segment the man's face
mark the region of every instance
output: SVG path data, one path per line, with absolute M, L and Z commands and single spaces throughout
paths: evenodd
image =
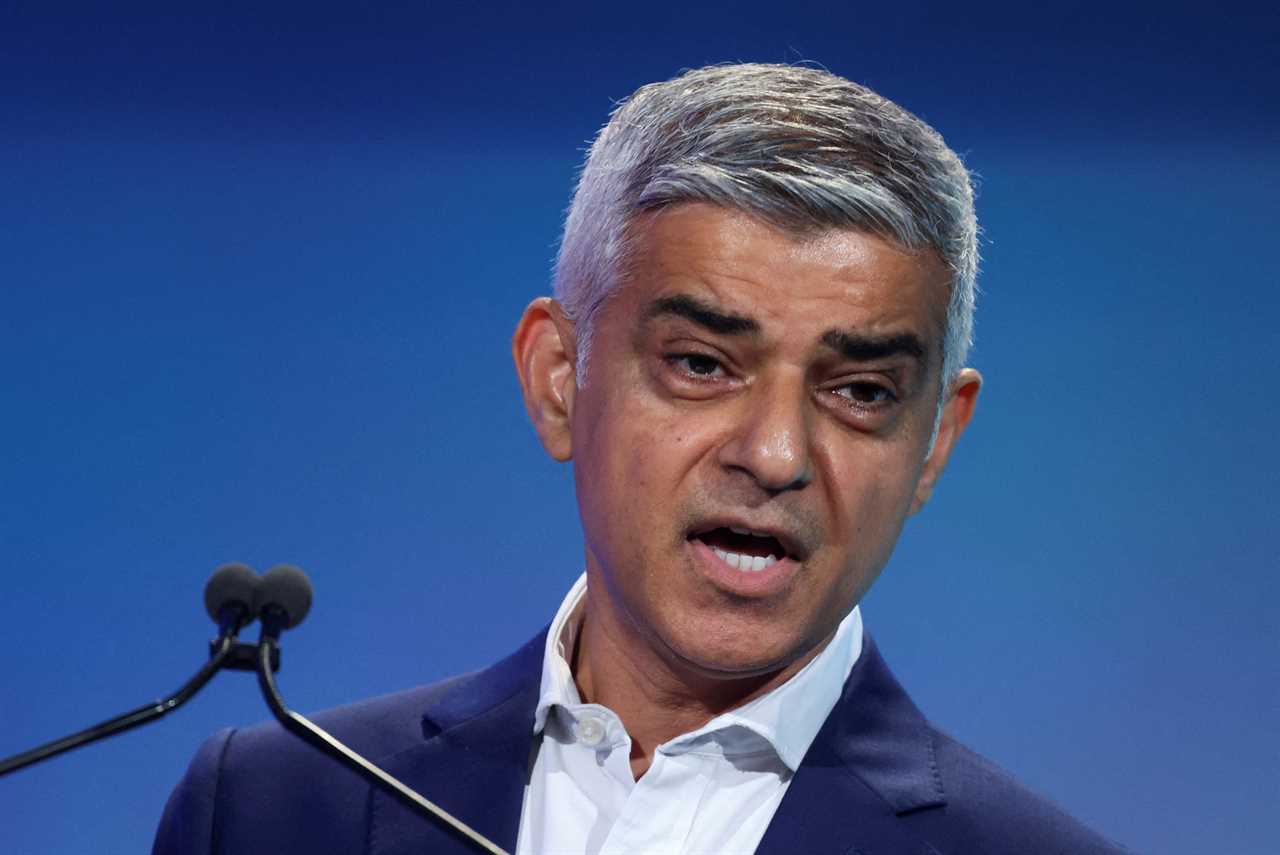
M 932 254 L 910 254 L 868 234 L 837 230 L 802 241 L 737 211 L 687 203 L 635 223 L 635 265 L 597 317 L 584 387 L 573 389 L 568 422 L 589 575 L 588 620 L 601 620 L 644 644 L 668 663 L 710 677 L 743 677 L 770 673 L 796 662 L 823 642 L 872 584 L 889 557 L 905 519 L 924 499 L 969 411 L 955 429 L 948 415 L 931 456 L 930 438 L 940 394 L 941 346 L 950 276 Z

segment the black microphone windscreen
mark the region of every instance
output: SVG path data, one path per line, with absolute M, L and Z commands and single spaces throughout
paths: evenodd
M 312 598 L 312 586 L 306 574 L 298 568 L 290 565 L 278 565 L 265 572 L 260 580 L 258 592 L 257 611 L 261 615 L 265 609 L 273 606 L 282 610 L 287 616 L 286 628 L 291 628 L 301 623 L 310 609 Z
M 229 563 L 217 568 L 206 583 L 204 594 L 204 601 L 207 613 L 214 621 L 220 621 L 223 607 L 237 603 L 241 604 L 249 615 L 253 615 L 256 602 L 256 593 L 259 583 L 259 576 L 246 565 L 238 563 Z

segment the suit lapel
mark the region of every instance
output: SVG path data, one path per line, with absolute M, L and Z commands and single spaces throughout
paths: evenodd
M 946 803 L 933 758 L 932 734 L 926 721 L 891 674 L 868 636 L 837 704 L 814 740 L 757 850 L 757 855 L 937 855 L 935 851 L 901 815 Z M 510 852 L 515 849 L 528 770 L 545 638 L 545 630 L 505 661 L 451 684 L 425 712 L 423 744 L 381 761 L 382 767 Z M 375 788 L 371 793 L 369 855 L 419 855 L 423 852 L 473 854 L 475 849 Z
M 934 855 L 934 851 L 912 831 L 880 797 L 853 774 L 842 760 L 824 748 L 817 751 L 811 750 L 798 771 L 756 851 L 756 855 L 894 855 Z
M 515 849 L 532 742 L 533 716 L 537 701 L 545 636 L 545 630 L 505 661 L 455 682 L 429 707 L 423 719 L 424 743 L 385 760 L 380 764 L 393 775 L 509 852 Z M 373 855 L 401 855 L 457 852 L 472 855 L 477 849 L 375 788 L 371 794 L 369 852 Z
M 933 758 L 933 740 L 928 724 L 888 670 L 869 636 L 865 636 L 863 649 L 840 698 L 804 758 L 757 851 L 757 855 L 784 855 L 800 851 L 817 855 L 932 855 L 936 852 L 900 815 L 946 803 Z

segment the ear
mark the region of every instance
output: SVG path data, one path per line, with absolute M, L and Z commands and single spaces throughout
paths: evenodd
M 934 486 L 941 474 L 957 441 L 971 420 L 982 381 L 981 375 L 975 369 L 965 368 L 960 371 L 950 385 L 939 422 L 937 435 L 926 459 L 921 476 L 917 484 L 910 511 L 912 515 L 922 508 L 931 496 Z
M 550 297 L 542 297 L 531 302 L 522 315 L 512 339 L 512 353 L 527 412 L 543 446 L 553 459 L 563 462 L 572 458 L 570 423 L 576 387 L 576 341 L 572 324 L 566 319 L 560 306 Z

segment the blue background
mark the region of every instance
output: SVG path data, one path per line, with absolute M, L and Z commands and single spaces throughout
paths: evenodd
M 935 124 L 980 176 L 985 261 L 974 362 L 988 377 L 977 416 L 931 506 L 911 523 L 864 612 L 869 627 L 919 704 L 941 725 L 1137 852 L 1275 853 L 1280 787 L 1280 586 L 1276 582 L 1277 238 L 1280 167 L 1276 14 L 1236 8 L 1059 4 L 1048 10 L 801 3 L 787 5 L 392 5 L 372 9 L 222 3 L 216 11 L 11 4 L 0 13 L 0 570 L 6 620 L 0 623 L 0 756 L 15 753 L 175 689 L 201 662 L 210 631 L 199 600 L 205 577 L 224 560 L 303 565 L 318 588 L 312 617 L 286 639 L 281 685 L 293 706 L 309 711 L 436 679 L 495 660 L 540 629 L 583 564 L 570 471 L 544 457 L 525 421 L 508 355 L 509 334 L 524 303 L 548 290 L 550 263 L 581 152 L 615 101 L 640 85 L 713 60 L 813 61 L 880 90 Z M 268 716 L 250 675 L 224 674 L 187 707 L 157 724 L 0 780 L 0 850 L 9 853 L 145 852 L 167 793 L 206 734 Z

